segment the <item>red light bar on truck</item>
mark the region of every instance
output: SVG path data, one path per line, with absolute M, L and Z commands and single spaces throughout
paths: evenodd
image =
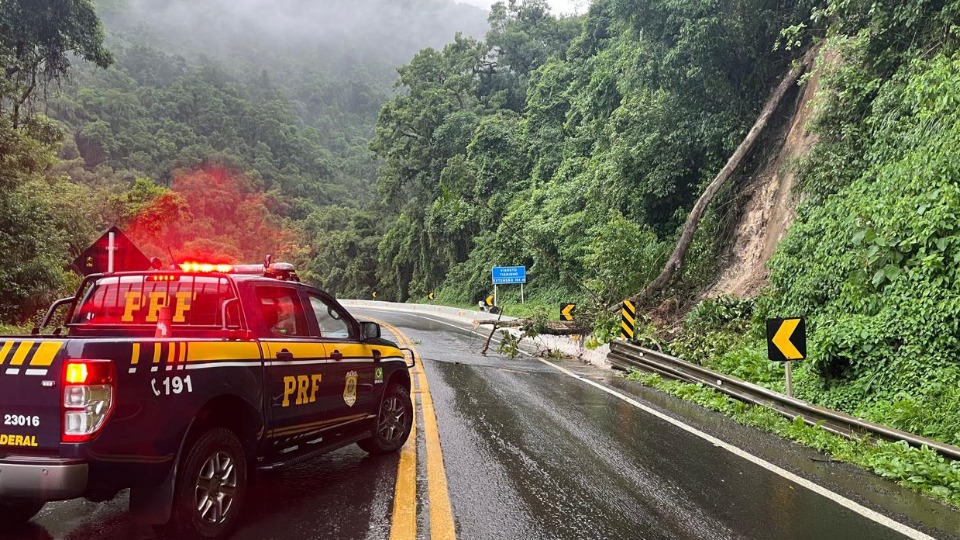
M 228 273 L 233 270 L 233 266 L 228 264 L 218 264 L 194 262 L 184 262 L 179 265 L 184 272 L 205 273 L 210 273 L 214 272 L 223 273 Z

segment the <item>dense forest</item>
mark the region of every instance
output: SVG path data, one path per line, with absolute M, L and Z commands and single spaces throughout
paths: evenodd
M 690 208 L 747 134 L 778 81 L 812 50 L 818 83 L 811 128 L 819 137 L 811 152 L 792 166 L 798 175 L 796 222 L 770 262 L 770 283 L 759 298 L 699 300 L 699 292 L 715 280 L 750 164 L 719 192 L 702 221 L 685 264 L 664 294 L 651 300 L 648 313 L 665 301 L 693 307 L 670 336 L 651 323 L 638 338 L 702 363 L 779 389 L 783 374 L 765 360 L 761 322 L 767 316 L 806 315 L 812 354 L 795 373 L 800 397 L 960 444 L 960 163 L 955 154 L 960 142 L 960 1 L 926 0 L 880 3 L 863 0 L 595 0 L 585 16 L 556 17 L 542 0 L 509 0 L 487 12 L 433 0 L 340 2 L 281 1 L 217 2 L 106 0 L 13 0 L 0 3 L 0 200 L 0 321 L 21 323 L 78 279 L 66 265 L 111 223 L 127 230 L 149 255 L 258 260 L 267 252 L 298 263 L 307 279 L 342 296 L 419 300 L 434 290 L 447 303 L 469 304 L 488 293 L 491 265 L 527 265 L 529 297 L 545 305 L 574 300 L 603 309 L 640 290 L 664 267 Z M 607 333 L 613 319 L 599 316 L 596 335 Z

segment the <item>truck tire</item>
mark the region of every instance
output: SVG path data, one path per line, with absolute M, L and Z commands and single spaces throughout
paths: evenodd
M 34 517 L 45 505 L 45 501 L 0 500 L 0 530 L 16 528 L 24 524 Z
M 174 493 L 171 521 L 158 529 L 163 537 L 182 539 L 213 539 L 222 538 L 229 534 L 239 522 L 242 506 L 248 487 L 248 470 L 245 452 L 236 435 L 230 430 L 223 428 L 214 428 L 204 433 L 196 440 L 187 454 L 178 473 Z
M 394 384 L 388 387 L 382 399 L 373 436 L 358 442 L 358 447 L 371 454 L 378 455 L 390 453 L 397 451 L 404 445 L 411 431 L 414 411 L 409 393 L 402 385 Z

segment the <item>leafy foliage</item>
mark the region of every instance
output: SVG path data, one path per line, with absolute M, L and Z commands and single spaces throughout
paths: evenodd
M 584 17 L 554 17 L 543 0 L 513 0 L 493 6 L 485 39 L 471 32 L 411 42 L 423 28 L 442 28 L 450 7 L 421 2 L 424 26 L 408 24 L 412 13 L 377 0 L 324 2 L 324 9 L 390 10 L 400 28 L 387 42 L 351 42 L 348 31 L 314 35 L 300 27 L 271 48 L 249 47 L 271 33 L 275 17 L 321 9 L 298 1 L 250 2 L 253 12 L 223 10 L 224 0 L 205 3 L 100 0 L 106 33 L 88 0 L 0 2 L 0 204 L 0 320 L 22 323 L 76 279 L 63 267 L 108 224 L 123 225 L 150 254 L 257 260 L 268 252 L 297 261 L 305 277 L 342 295 L 405 300 L 436 290 L 443 301 L 471 304 L 490 293 L 490 266 L 524 264 L 532 278 L 525 295 L 543 306 L 574 300 L 594 311 L 639 289 L 659 270 L 694 199 L 741 140 L 772 86 L 811 39 L 822 36 L 821 97 L 813 126 L 821 138 L 801 167 L 801 187 L 809 196 L 771 265 L 771 290 L 757 302 L 723 298 L 702 302 L 686 319 L 681 337 L 665 344 L 646 318 L 637 335 L 648 344 L 773 388 L 782 388 L 780 367 L 765 360 L 759 323 L 770 314 L 806 314 L 810 331 L 811 359 L 796 368 L 796 387 L 801 397 L 950 442 L 960 442 L 960 291 L 960 183 L 954 151 L 960 141 L 960 63 L 957 1 L 880 3 L 862 0 L 705 2 L 689 0 L 596 0 Z M 956 499 L 954 466 L 883 444 L 859 462 L 947 499 Z M 728 215 L 708 212 L 675 295 L 687 295 L 711 280 Z M 617 317 L 596 316 L 594 343 L 617 334 Z M 774 424 L 762 413 L 733 404 L 721 407 L 753 424 Z M 805 431 L 809 443 L 846 455 L 858 452 Z M 203 25 L 223 15 L 222 40 L 208 40 Z M 44 103 L 36 89 L 49 82 L 65 91 Z M 518 290 L 504 289 L 501 303 L 518 301 Z M 775 428 L 788 435 L 805 429 L 788 423 Z M 246 20 L 248 36 L 229 31 Z M 391 94 L 392 65 L 399 77 Z
M 232 3 L 218 0 L 200 3 L 178 0 L 160 3 L 137 0 L 17 0 L 0 3 L 0 141 L 0 201 L 5 212 L 0 218 L 0 293 L 0 321 L 25 321 L 76 278 L 65 267 L 109 225 L 121 225 L 149 255 L 259 261 L 267 253 L 293 260 L 308 278 L 348 296 L 363 293 L 375 285 L 376 252 L 384 229 L 383 212 L 371 207 L 377 164 L 368 147 L 380 106 L 386 101 L 395 65 L 426 44 L 444 42 L 459 28 L 481 33 L 484 12 L 468 6 L 428 1 L 399 4 L 380 0 L 334 1 L 315 4 L 296 1 Z M 316 25 L 334 19 L 340 27 L 317 33 Z M 33 112 L 44 110 L 54 121 Z M 281 24 L 287 32 L 277 40 Z
M 65 179 L 48 174 L 53 158 L 49 144 L 20 129 L 13 129 L 8 121 L 0 120 L 0 208 L 5 209 L 0 215 L 0 320 L 23 323 L 73 284 L 63 267 L 65 255 L 78 253 L 92 230 L 85 217 L 90 210 L 90 191 Z
M 879 110 L 864 122 L 876 126 L 865 159 L 871 164 L 856 181 L 825 200 L 822 206 L 808 208 L 772 263 L 772 280 L 778 294 L 770 309 L 810 314 L 816 345 L 811 368 L 828 382 L 824 389 L 833 403 L 851 408 L 857 403 L 879 402 L 898 391 L 920 394 L 936 384 L 957 384 L 960 373 L 956 361 L 960 348 L 956 324 L 958 313 L 956 262 L 960 262 L 957 217 L 960 206 L 960 174 L 951 149 L 960 142 L 960 120 L 956 105 L 960 91 L 955 79 L 960 70 L 960 57 L 940 55 L 928 61 L 915 61 L 884 87 L 876 100 L 881 104 L 897 104 L 895 111 Z M 829 386 L 842 382 L 843 391 L 832 392 Z
M 19 127 L 24 109 L 29 112 L 37 91 L 45 88 L 48 83 L 62 81 L 71 66 L 71 60 L 74 55 L 102 67 L 108 66 L 112 61 L 111 55 L 103 45 L 104 33 L 91 0 L 7 0 L 0 7 L 0 63 L 3 67 L 0 83 L 0 112 L 8 108 L 13 128 Z
M 511 360 L 516 358 L 521 352 L 520 344 L 525 339 L 533 341 L 536 348 L 535 355 L 550 356 L 552 351 L 541 349 L 541 345 L 537 343 L 537 339 L 543 332 L 549 322 L 550 318 L 545 309 L 540 308 L 536 310 L 528 317 L 529 321 L 517 330 L 501 330 L 499 334 L 499 339 L 498 352 L 507 355 Z
M 960 441 L 956 419 L 960 409 L 960 395 L 954 390 L 960 381 L 957 299 L 958 215 L 960 208 L 960 175 L 953 150 L 959 142 L 960 64 L 955 27 L 944 18 L 960 9 L 960 3 L 911 2 L 888 6 L 855 2 L 829 2 L 813 19 L 829 25 L 829 36 L 824 45 L 820 99 L 814 127 L 822 137 L 802 167 L 803 189 L 812 196 L 799 208 L 799 218 L 771 261 L 771 290 L 757 301 L 753 325 L 694 332 L 673 344 L 675 351 L 727 372 L 778 389 L 777 372 L 762 367 L 762 320 L 769 316 L 806 315 L 808 323 L 809 359 L 795 368 L 795 389 L 801 398 L 953 444 Z M 911 484 L 912 470 L 892 450 L 878 457 L 874 465 Z M 943 465 L 928 464 L 919 477 L 937 476 Z M 693 319 L 714 311 L 716 306 L 696 310 Z

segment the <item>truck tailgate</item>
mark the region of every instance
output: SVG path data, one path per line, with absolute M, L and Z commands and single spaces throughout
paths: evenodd
M 64 347 L 66 340 L 32 336 L 0 338 L 0 347 L 0 458 L 10 454 L 48 454 L 58 452 L 62 422 L 61 413 L 60 353 Z

